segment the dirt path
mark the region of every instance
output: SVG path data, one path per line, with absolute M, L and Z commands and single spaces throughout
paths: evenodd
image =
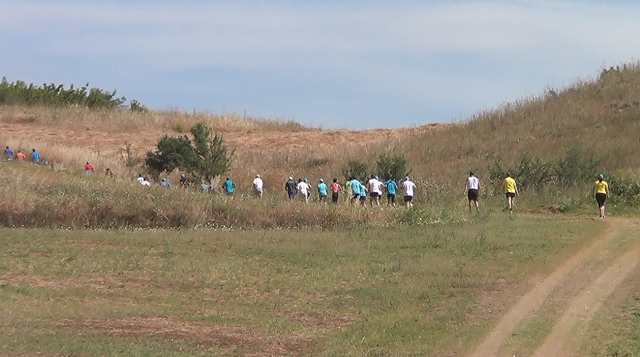
M 586 326 L 588 322 L 605 300 L 619 284 L 640 262 L 640 244 L 637 247 L 620 257 L 575 298 L 569 304 L 567 310 L 558 322 L 544 344 L 535 355 L 540 356 L 566 356 L 575 348 L 579 347 L 581 332 Z M 506 314 L 487 338 L 482 342 L 471 356 L 476 357 L 489 357 L 496 356 L 501 347 L 513 333 L 520 323 L 545 302 L 551 292 L 570 275 L 580 274 L 579 271 L 588 258 L 605 249 L 620 232 L 621 228 L 630 226 L 632 221 L 620 219 L 609 219 L 607 233 L 599 239 L 594 242 L 574 255 L 548 277 L 522 297 L 518 301 Z

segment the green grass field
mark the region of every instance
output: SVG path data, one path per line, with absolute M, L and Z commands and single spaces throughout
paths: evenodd
M 0 274 L 0 354 L 4 356 L 43 355 L 52 356 L 123 356 L 262 355 L 375 356 L 458 355 L 469 352 L 523 291 L 600 233 L 604 226 L 599 220 L 566 216 L 511 216 L 500 214 L 487 214 L 464 222 L 430 226 L 396 226 L 392 228 L 354 228 L 339 230 L 124 230 L 118 231 L 1 229 Z

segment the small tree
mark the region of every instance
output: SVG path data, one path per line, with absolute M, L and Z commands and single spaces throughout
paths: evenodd
M 195 171 L 202 177 L 209 182 L 216 177 L 222 175 L 230 170 L 232 159 L 234 152 L 227 154 L 227 147 L 224 145 L 222 136 L 212 134 L 210 127 L 205 122 L 199 122 L 191 127 L 191 133 L 194 138 L 194 150 L 197 157 L 195 165 Z
M 170 137 L 166 135 L 157 143 L 157 148 L 154 152 L 148 151 L 145 161 L 145 165 L 150 172 L 157 178 L 163 172 L 169 173 L 176 169 L 181 169 L 193 174 L 194 170 L 194 166 L 197 156 L 191 144 L 191 142 L 187 136 L 177 137 Z
M 587 181 L 593 176 L 595 170 L 599 164 L 598 160 L 595 159 L 593 153 L 584 151 L 578 147 L 573 147 L 568 150 L 564 159 L 557 162 L 554 169 L 559 183 L 565 186 L 574 186 Z
M 411 174 L 411 170 L 407 168 L 407 161 L 405 157 L 401 154 L 393 156 L 387 153 L 381 154 L 376 162 L 377 164 L 377 171 L 381 178 L 386 181 L 387 180 L 392 179 L 397 182 L 401 180 L 407 176 Z
M 363 162 L 358 159 L 350 159 L 346 167 L 342 169 L 343 174 L 347 180 L 354 178 L 358 179 L 360 181 L 366 181 L 368 175 L 369 169 L 367 163 Z

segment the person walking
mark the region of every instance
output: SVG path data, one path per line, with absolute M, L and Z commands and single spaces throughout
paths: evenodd
M 474 175 L 473 171 L 469 171 L 469 176 L 466 181 L 465 186 L 465 190 L 467 195 L 469 212 L 471 213 L 472 206 L 472 202 L 474 202 L 476 210 L 479 214 L 479 196 L 480 182 L 478 178 Z
M 295 180 L 290 176 L 286 182 L 285 185 L 285 191 L 287 192 L 289 200 L 294 200 L 295 196 L 297 193 L 297 184 Z
M 161 187 L 164 188 L 171 188 L 171 184 L 169 182 L 166 178 L 162 178 L 160 184 Z
M 599 218 L 605 218 L 605 202 L 610 194 L 608 183 L 604 179 L 604 174 L 598 174 L 598 178 L 594 185 L 593 190 L 599 209 Z
M 85 170 L 85 175 L 93 175 L 94 173 L 94 168 L 92 164 L 91 165 L 89 161 L 87 161 L 84 168 Z
M 299 179 L 297 186 L 297 191 L 302 195 L 302 199 L 305 204 L 309 203 L 308 202 L 309 196 L 309 191 L 310 187 L 306 181 L 306 180 Z
M 503 183 L 505 195 L 507 200 L 508 209 L 510 214 L 513 212 L 514 198 L 519 194 L 516 182 L 511 176 L 511 172 L 507 172 Z
M 351 190 L 352 194 L 350 201 L 351 204 L 355 204 L 360 197 L 360 191 L 362 184 L 355 178 L 353 176 L 349 182 L 349 186 Z
M 327 197 L 328 193 L 328 188 L 326 184 L 324 183 L 323 179 L 320 179 L 318 185 L 317 184 L 318 189 L 319 201 L 322 204 L 326 204 Z
M 20 150 L 19 149 L 16 155 L 17 160 L 20 161 L 24 161 L 25 159 L 26 158 L 24 153 Z
M 387 202 L 389 206 L 391 206 L 395 207 L 396 203 L 395 204 L 395 199 L 397 187 L 397 183 L 391 178 L 390 179 L 386 181 L 385 186 L 387 193 Z
M 263 182 L 259 174 L 256 174 L 256 176 L 254 180 L 253 181 L 254 191 L 256 195 L 258 198 L 262 198 L 263 194 Z
M 4 151 L 5 159 L 8 161 L 12 160 L 14 155 L 14 153 L 12 149 L 8 146 L 6 146 L 6 149 Z
M 32 149 L 31 159 L 35 164 L 39 164 L 40 162 L 40 154 L 35 150 L 37 149 Z
M 234 193 L 236 185 L 235 184 L 228 176 L 223 184 L 223 187 L 222 187 L 224 191 L 227 195 L 232 196 Z
M 382 194 L 382 190 L 383 182 L 379 181 L 377 176 L 373 175 L 371 175 L 371 177 L 368 183 L 370 195 L 370 202 L 371 206 L 377 205 L 379 208 L 380 204 L 380 197 Z
M 331 184 L 332 198 L 332 202 L 337 204 L 339 201 L 339 193 L 342 189 L 341 185 L 337 182 L 337 178 L 333 178 L 333 183 Z
M 404 201 L 406 205 L 407 209 L 413 207 L 413 198 L 416 187 L 415 183 L 414 183 L 410 180 L 408 176 L 404 178 L 406 179 L 403 183 L 404 195 Z

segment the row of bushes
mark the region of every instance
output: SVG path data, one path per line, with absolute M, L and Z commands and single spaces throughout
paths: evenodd
M 110 109 L 122 107 L 126 100 L 124 96 L 118 97 L 115 89 L 111 92 L 97 88 L 89 88 L 89 83 L 79 88 L 74 88 L 73 83 L 69 88 L 65 88 L 63 84 L 57 85 L 52 83 L 39 86 L 32 83 L 28 85 L 24 82 L 19 80 L 14 82 L 9 83 L 5 76 L 0 83 L 0 105 L 35 105 L 58 106 L 67 106 L 74 105 L 91 108 L 105 108 Z M 130 109 L 136 111 L 147 111 L 146 107 L 136 100 L 132 100 L 130 104 Z

